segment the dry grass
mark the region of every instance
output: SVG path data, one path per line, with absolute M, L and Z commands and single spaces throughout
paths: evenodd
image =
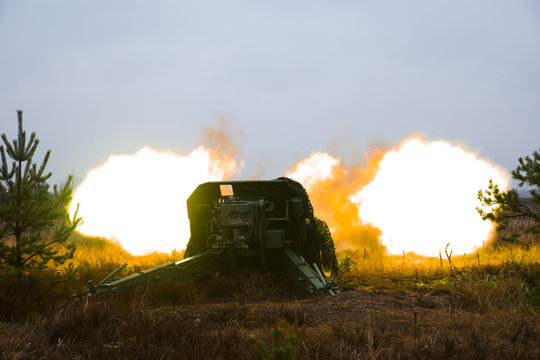
M 297 359 L 540 359 L 540 293 L 533 292 L 524 277 L 525 273 L 540 280 L 540 242 L 511 245 L 497 243 L 465 256 L 450 258 L 424 258 L 411 254 L 388 257 L 376 251 L 342 252 L 339 256 L 344 271 L 336 278 L 343 291 L 340 296 L 319 298 L 304 297 L 276 276 L 262 275 L 244 279 L 217 277 L 201 282 L 172 283 L 77 301 L 69 301 L 66 297 L 85 286 L 87 279 L 100 280 L 114 267 L 126 261 L 139 267 L 150 266 L 181 258 L 181 254 L 154 254 L 145 258 L 132 258 L 117 245 L 98 239 L 78 238 L 79 249 L 73 264 L 86 269 L 76 273 L 62 272 L 0 278 L 0 355 L 8 359 L 257 359 L 255 344 L 260 340 L 269 345 L 272 329 L 279 327 L 298 338 Z
M 142 291 L 77 302 L 59 302 L 57 306 L 22 321 L 0 324 L 0 348 L 7 359 L 41 358 L 50 359 L 252 359 L 257 358 L 254 345 L 259 339 L 269 344 L 271 330 L 278 326 L 298 337 L 297 359 L 483 359 L 502 358 L 531 359 L 540 358 L 540 323 L 535 315 L 526 311 L 518 311 L 512 306 L 490 307 L 488 311 L 478 311 L 467 307 L 468 299 L 456 297 L 456 293 L 442 291 L 426 294 L 391 290 L 385 291 L 347 291 L 337 297 L 303 298 L 286 293 L 263 300 L 258 297 L 245 296 L 243 291 L 247 281 L 227 279 L 224 287 L 233 292 L 232 296 L 210 297 L 204 294 L 204 284 L 195 289 L 189 287 L 173 289 L 176 294 L 185 293 L 173 302 L 156 297 L 155 292 Z M 181 304 L 193 290 L 202 291 L 203 295 L 187 301 L 194 304 Z
M 119 243 L 113 242 L 106 239 L 95 237 L 88 237 L 84 236 L 79 233 L 73 233 L 69 241 L 76 244 L 77 249 L 72 260 L 65 265 L 79 268 L 116 267 L 126 262 L 131 266 L 142 268 L 151 267 L 167 262 L 179 260 L 183 258 L 184 251 L 178 251 L 174 250 L 170 253 L 160 253 L 156 252 L 143 256 L 133 256 L 123 249 Z
M 4 323 L 0 323 L 0 353 L 7 359 L 203 359 L 256 359 L 255 343 L 261 340 L 269 345 L 272 328 L 279 327 L 298 337 L 297 359 L 488 359 L 497 358 L 540 359 L 540 323 L 537 312 L 524 295 L 523 280 L 510 262 L 503 258 L 509 254 L 523 257 L 522 266 L 539 270 L 537 247 L 522 248 L 515 246 L 483 254 L 485 261 L 474 261 L 474 256 L 453 259 L 460 273 L 450 266 L 448 260 L 428 259 L 424 262 L 413 256 L 404 259 L 346 254 L 357 263 L 338 278 L 345 288 L 341 295 L 333 297 L 309 298 L 291 290 L 276 277 L 260 276 L 249 279 L 213 278 L 203 283 L 172 283 L 74 302 L 66 300 L 68 294 L 80 281 L 24 277 L 22 282 L 16 278 L 1 283 L 0 307 Z

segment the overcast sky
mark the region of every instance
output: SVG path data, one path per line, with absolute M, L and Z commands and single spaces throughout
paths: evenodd
M 423 132 L 428 140 L 444 139 L 467 146 L 509 170 L 517 166 L 517 158 L 540 148 L 540 2 L 536 0 L 414 1 L 112 1 L 0 1 L 0 133 L 6 133 L 11 140 L 16 134 L 16 109 L 24 109 L 25 129 L 37 132 L 41 149 L 53 149 L 48 169 L 60 180 L 72 172 L 78 179 L 113 153 L 133 153 L 144 145 L 186 153 L 201 143 L 200 128 L 213 125 L 215 118 L 224 115 L 239 132 L 238 141 L 246 166 L 244 175 L 259 171 L 264 163 L 264 176 L 275 177 L 314 150 L 326 150 L 339 157 L 367 151 L 375 144 L 393 144 L 415 132 Z

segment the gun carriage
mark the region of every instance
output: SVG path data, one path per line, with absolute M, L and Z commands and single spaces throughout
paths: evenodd
M 152 282 L 164 282 L 172 279 L 180 281 L 196 278 L 214 273 L 236 275 L 271 272 L 284 274 L 307 293 L 315 295 L 332 295 L 338 292 L 337 286 L 333 280 L 324 278 L 322 269 L 337 271 L 337 263 L 333 243 L 325 222 L 313 216 L 313 209 L 306 192 L 300 183 L 287 178 L 279 178 L 275 180 L 261 181 L 233 181 L 209 182 L 199 185 L 187 200 L 187 210 L 190 223 L 191 236 L 186 249 L 184 260 L 169 263 L 122 278 L 107 281 L 126 265 L 125 264 L 96 285 L 90 281 L 87 289 L 82 293 L 89 295 L 109 291 L 118 291 L 127 286 L 143 285 Z

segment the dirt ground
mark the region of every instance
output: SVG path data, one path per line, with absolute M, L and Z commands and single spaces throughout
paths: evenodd
M 474 308 L 464 296 L 444 290 L 436 290 L 429 294 L 404 291 L 383 291 L 349 290 L 332 297 L 307 297 L 285 291 L 278 291 L 256 298 L 238 293 L 231 296 L 210 298 L 201 303 L 162 306 L 146 305 L 149 295 L 138 297 L 128 303 L 119 303 L 113 297 L 96 302 L 65 305 L 45 315 L 35 317 L 23 322 L 0 324 L 0 354 L 7 359 L 260 359 L 254 345 L 261 341 L 270 349 L 272 329 L 281 328 L 284 334 L 294 334 L 297 340 L 296 359 L 540 359 L 540 322 L 536 315 L 508 307 Z
M 287 333 L 295 334 L 298 339 L 297 356 L 302 359 L 422 358 L 491 359 L 496 358 L 517 358 L 540 359 L 540 323 L 537 316 L 506 308 L 494 308 L 489 311 L 472 307 L 464 296 L 444 290 L 436 290 L 429 294 L 403 291 L 376 291 L 350 290 L 333 297 L 297 297 L 285 294 L 278 294 L 261 301 L 237 298 L 233 301 L 216 302 L 199 305 L 161 307 L 154 310 L 170 317 L 188 319 L 195 325 L 207 322 L 237 328 L 247 339 L 262 340 L 270 346 L 269 326 L 280 326 Z

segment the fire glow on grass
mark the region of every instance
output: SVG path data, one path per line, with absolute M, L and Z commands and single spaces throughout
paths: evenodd
M 133 255 L 142 255 L 153 251 L 168 252 L 174 249 L 184 249 L 189 239 L 190 233 L 186 207 L 186 200 L 198 184 L 205 182 L 221 180 L 235 171 L 237 163 L 231 159 L 219 159 L 214 152 L 200 145 L 188 155 L 157 151 L 146 146 L 133 155 L 112 155 L 105 163 L 90 171 L 75 193 L 69 210 L 72 215 L 78 202 L 80 205 L 79 215 L 85 221 L 77 230 L 85 235 L 103 237 L 119 241 L 124 248 Z

